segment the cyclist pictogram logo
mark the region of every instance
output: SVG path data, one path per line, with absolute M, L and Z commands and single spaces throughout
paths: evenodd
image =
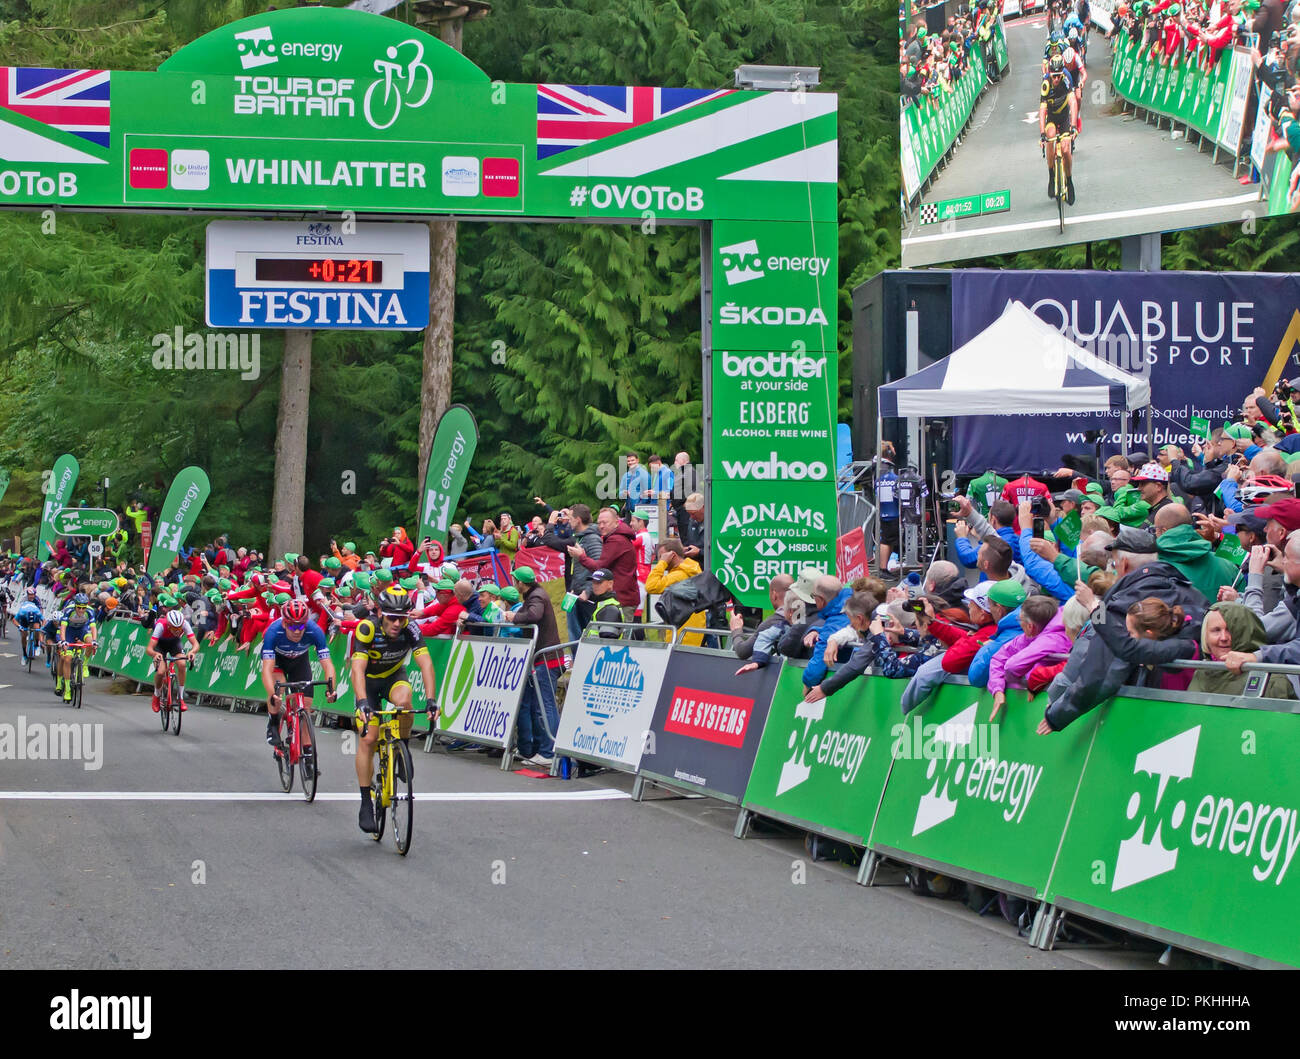
M 386 49 L 387 59 L 375 59 L 374 69 L 384 80 L 371 83 L 363 99 L 363 112 L 369 124 L 377 130 L 387 129 L 395 123 L 404 105 L 409 108 L 419 108 L 427 102 L 433 90 L 433 76 L 430 67 L 423 62 L 424 52 L 423 45 L 417 40 L 409 39 Z M 397 61 L 404 48 L 410 60 L 405 63 Z

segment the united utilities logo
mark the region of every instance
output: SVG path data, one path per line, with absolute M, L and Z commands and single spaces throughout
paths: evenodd
M 455 645 L 448 661 L 447 678 L 444 688 L 444 700 L 440 716 L 440 723 L 445 728 L 450 726 L 466 703 L 474 683 L 475 662 L 472 644 L 467 641 L 459 641 Z
M 828 766 L 839 772 L 840 783 L 851 784 L 855 781 L 870 744 L 870 738 L 860 734 L 835 730 L 813 731 L 823 723 L 826 699 L 813 703 L 801 700 L 796 704 L 793 727 L 788 744 L 792 752 L 790 759 L 783 763 L 778 779 L 775 793 L 778 797 L 804 783 L 811 777 L 814 765 Z
M 582 685 L 582 693 L 587 712 L 597 727 L 630 714 L 641 702 L 645 686 L 644 676 L 640 665 L 632 655 L 629 646 L 616 648 L 604 647 L 598 652 Z
M 246 70 L 278 62 L 279 57 L 270 27 L 260 27 L 234 34 L 234 37 L 242 68 Z

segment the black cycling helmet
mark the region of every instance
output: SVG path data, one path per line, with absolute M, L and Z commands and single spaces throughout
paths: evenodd
M 1048 70 L 1049 75 L 1053 77 L 1063 75 L 1064 71 L 1064 61 L 1061 55 L 1055 54 L 1049 59 Z
M 381 613 L 386 616 L 407 617 L 414 606 L 414 600 L 411 594 L 399 586 L 395 586 L 387 589 L 379 595 L 377 600 Z

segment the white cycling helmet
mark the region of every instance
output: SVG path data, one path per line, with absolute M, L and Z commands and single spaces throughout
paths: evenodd
M 166 613 L 165 621 L 167 625 L 173 628 L 179 629 L 184 626 L 185 619 L 181 610 L 171 610 Z
M 1066 65 L 1072 65 L 1075 61 L 1077 56 L 1073 47 L 1067 47 L 1064 52 L 1063 56 L 1063 60 Z

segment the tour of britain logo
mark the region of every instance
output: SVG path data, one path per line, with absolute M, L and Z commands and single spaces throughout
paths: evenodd
M 640 703 L 644 693 L 645 681 L 641 666 L 631 654 L 630 647 L 625 645 L 617 648 L 605 646 L 597 653 L 582 684 L 582 698 L 589 716 L 597 727 L 622 718 L 633 712 Z

